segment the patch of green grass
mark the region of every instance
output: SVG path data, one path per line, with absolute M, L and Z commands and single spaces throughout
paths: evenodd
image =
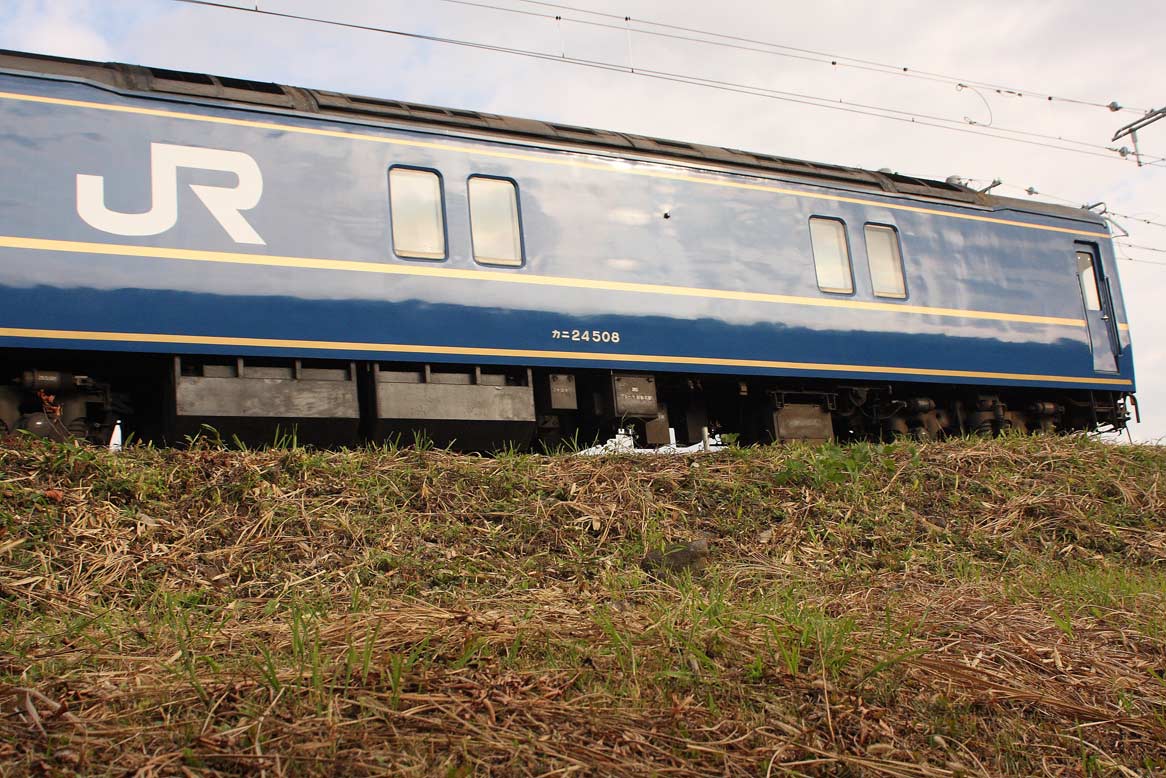
M 1049 617 L 1062 632 L 1072 638 L 1072 622 L 1078 614 L 1100 620 L 1131 624 L 1147 637 L 1160 639 L 1166 635 L 1166 569 L 1092 564 L 1077 562 L 1069 564 L 1054 562 L 1029 567 L 1005 583 L 1006 591 L 1016 601 L 1038 598 L 1055 603 L 1048 610 Z

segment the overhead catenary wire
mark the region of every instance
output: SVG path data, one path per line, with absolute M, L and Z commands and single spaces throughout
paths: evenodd
M 1158 261 L 1146 259 L 1131 257 L 1123 252 L 1119 254 L 1118 259 L 1127 262 L 1144 265 L 1148 265 L 1160 267 L 1166 267 L 1166 261 Z M 1131 244 L 1115 243 L 1115 246 L 1129 248 Z M 1166 250 L 1159 250 L 1165 252 Z
M 1105 216 L 1112 216 L 1120 218 L 1124 220 L 1135 221 L 1150 226 L 1161 228 L 1166 228 L 1166 223 L 1156 221 L 1144 218 L 1118 212 L 1106 208 L 1101 214 Z
M 1148 246 L 1120 241 L 1118 245 L 1128 248 L 1166 254 L 1166 248 Z
M 1099 143 L 1068 138 L 1063 136 L 995 126 L 990 122 L 986 125 L 966 118 L 956 119 L 914 111 L 910 111 L 812 95 L 732 82 L 714 80 L 692 75 L 682 75 L 686 78 L 729 86 L 737 86 L 778 95 L 811 100 L 827 100 L 860 109 L 873 110 L 962 126 L 966 125 L 989 127 L 998 132 L 1072 144 L 1101 151 L 1120 153 L 1117 149 Z M 817 62 L 826 62 L 818 58 L 784 54 L 769 50 L 737 45 L 730 45 L 690 36 L 655 32 L 639 29 L 631 30 L 626 25 L 632 20 L 627 16 L 624 25 L 567 18 L 552 14 L 505 7 L 472 0 L 437 0 L 444 3 L 545 19 L 559 24 L 567 22 L 608 29 L 622 33 L 627 32 L 712 45 L 721 45 L 733 49 L 785 56 Z M 941 78 L 928 78 L 963 88 L 975 86 L 977 82 L 959 81 Z M 560 35 L 560 60 L 575 60 L 567 57 Z M 972 89 L 984 102 L 991 114 L 991 106 L 977 89 Z M 629 58 L 629 70 L 636 71 Z M 615 18 L 615 15 L 590 12 Z M 567 7 L 548 4 L 557 7 Z M 884 73 L 889 71 L 874 71 Z
M 1082 145 L 1092 144 L 1002 128 L 986 128 L 981 125 L 967 126 L 963 121 L 908 112 L 883 107 L 852 103 L 804 94 L 784 92 L 751 85 L 655 70 L 538 51 L 362 24 L 230 4 L 213 0 L 173 0 L 182 3 L 321 24 L 362 31 L 373 32 L 429 42 L 452 45 L 634 75 L 655 80 L 685 84 L 732 93 L 743 94 L 928 127 L 1118 161 L 1132 161 L 1116 155 L 1112 149 L 1097 145 L 1095 150 L 1067 146 L 1000 133 L 1025 134 Z M 1156 162 L 1166 162 L 1166 157 L 1142 156 Z
M 544 0 L 514 0 L 521 3 L 605 18 L 630 21 L 640 25 L 700 35 L 729 42 L 720 44 L 726 47 L 753 50 L 752 46 L 767 47 L 761 50 L 772 53 L 789 52 L 785 56 L 826 63 L 836 67 L 848 67 L 906 77 L 944 82 L 954 85 L 961 84 L 989 89 L 1000 94 L 1034 97 L 1048 101 L 1138 113 L 1147 113 L 1149 109 L 1123 105 L 1114 106 L 1117 101 L 1105 102 L 1055 95 L 1051 93 L 948 75 L 940 73 L 798 47 L 691 27 L 632 17 L 625 14 L 597 11 Z M 645 34 L 659 34 L 646 30 L 637 30 Z M 462 2 L 462 0 L 441 0 L 445 2 Z M 715 45 L 714 41 L 702 40 Z
M 1115 212 L 1111 212 L 1117 216 L 1132 221 L 1136 221 L 1144 224 L 1161 228 L 1166 228 L 1166 223 L 1135 216 Z

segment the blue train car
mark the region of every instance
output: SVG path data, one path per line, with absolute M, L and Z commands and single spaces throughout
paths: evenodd
M 946 435 L 977 431 L 1121 428 L 1135 387 L 1130 335 L 1106 223 L 1088 211 L 985 195 L 955 184 L 629 135 L 190 73 L 0 52 L 0 433 L 24 427 L 47 435 L 104 438 L 117 418 L 141 438 L 174 442 L 207 424 L 245 439 L 269 440 L 278 427 L 320 443 L 356 442 L 420 429 L 439 441 L 473 448 L 602 433 L 633 423 L 648 443 L 697 439 L 703 428 L 735 433 L 749 441 Z

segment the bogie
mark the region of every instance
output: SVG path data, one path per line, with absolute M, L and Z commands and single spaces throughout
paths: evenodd
M 79 358 L 72 352 L 25 353 L 26 363 L 9 363 L 0 388 L 0 434 L 22 430 L 45 437 L 107 443 L 115 422 L 136 439 L 176 446 L 212 428 L 222 440 L 262 446 L 291 433 L 299 443 L 327 446 L 425 439 L 438 446 L 487 452 L 511 447 L 554 449 L 569 441 L 585 445 L 631 427 L 641 445 L 696 444 L 707 435 L 730 434 L 743 444 L 897 439 L 938 440 L 949 436 L 1050 433 L 1122 427 L 1129 416 L 1121 394 L 1039 390 L 975 391 L 955 385 L 902 385 L 780 381 L 750 376 L 649 374 L 598 370 L 570 372 L 514 366 L 143 355 L 105 354 Z

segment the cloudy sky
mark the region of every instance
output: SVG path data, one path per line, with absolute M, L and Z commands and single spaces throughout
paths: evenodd
M 1000 178 L 998 193 L 1022 197 L 1031 186 L 1041 198 L 1075 205 L 1104 201 L 1129 236 L 1118 250 L 1136 357 L 1143 423 L 1132 428 L 1136 440 L 1166 438 L 1166 226 L 1166 203 L 1166 162 L 1141 168 L 1106 149 L 1115 130 L 1148 109 L 1166 106 L 1166 13 L 1159 0 L 1133 0 L 1109 7 L 1081 0 L 940 3 L 928 0 L 780 2 L 753 0 L 561 0 L 561 7 L 529 0 L 259 0 L 259 8 L 636 68 L 636 74 L 165 0 L 0 0 L 0 48 L 190 70 L 645 134 L 825 162 L 883 169 L 941 179 L 956 174 L 981 186 Z M 845 106 L 876 106 L 963 130 L 944 129 L 806 104 L 650 77 L 644 70 L 821 98 Z M 1139 135 L 1144 153 L 1166 158 L 1166 118 Z M 1012 86 L 1021 94 L 958 86 L 960 82 Z M 736 48 L 686 40 L 712 33 Z M 917 72 L 953 76 L 952 80 L 910 77 Z M 909 68 L 905 74 L 865 63 L 883 63 Z M 1114 101 L 1133 110 L 1113 112 L 1101 106 Z M 1073 147 L 1071 152 L 1036 144 Z

